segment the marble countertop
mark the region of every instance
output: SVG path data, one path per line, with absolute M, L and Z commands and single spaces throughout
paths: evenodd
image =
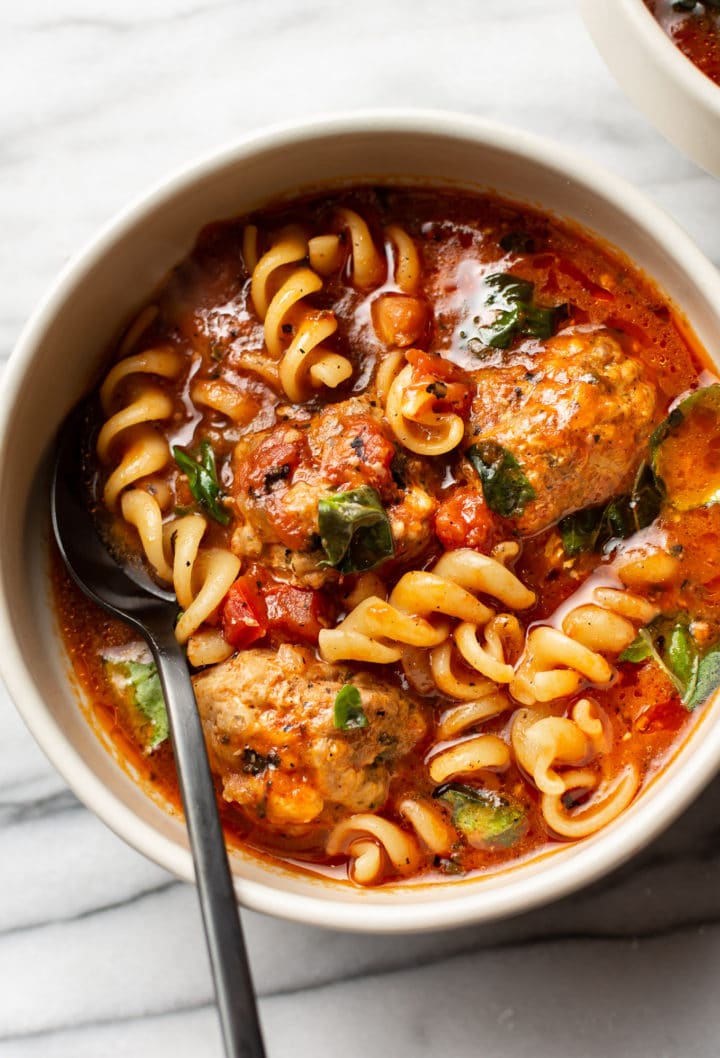
M 123 0 L 29 0 L 3 5 L 0 17 L 0 221 L 3 282 L 0 286 L 0 357 L 7 358 L 24 320 L 63 262 L 114 212 L 177 164 L 265 123 L 332 109 L 427 104 L 491 117 L 568 143 L 640 187 L 684 226 L 710 257 L 720 264 L 719 185 L 662 139 L 621 95 L 587 36 L 570 0 L 444 0 L 366 0 L 355 6 L 323 0 Z M 634 861 L 595 887 L 532 914 L 490 926 L 414 937 L 357 937 L 244 915 L 270 1055 L 359 1058 L 380 1052 L 402 1058 L 491 1055 L 495 1058 L 710 1058 L 718 1053 L 720 937 L 720 781 L 716 781 L 675 826 Z M 0 690 L 0 1058 L 206 1058 L 222 1054 L 195 892 L 128 848 L 80 805 L 45 759 Z

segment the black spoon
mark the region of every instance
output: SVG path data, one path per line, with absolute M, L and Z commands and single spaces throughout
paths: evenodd
M 173 635 L 177 604 L 174 594 L 159 587 L 141 567 L 121 566 L 106 549 L 88 506 L 83 480 L 82 456 L 88 412 L 82 404 L 73 411 L 59 433 L 51 489 L 51 512 L 53 529 L 60 552 L 74 581 L 91 600 L 129 624 L 145 638 L 156 664 L 167 709 L 171 739 L 192 854 L 224 1042 L 227 1058 L 265 1058 L 264 1048 L 239 914 L 224 842 L 201 724 L 184 653 Z

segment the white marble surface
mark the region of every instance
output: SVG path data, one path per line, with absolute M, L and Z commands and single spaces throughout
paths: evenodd
M 490 116 L 568 143 L 633 181 L 676 217 L 714 260 L 720 262 L 719 185 L 663 141 L 624 100 L 595 52 L 569 0 L 366 0 L 356 5 L 325 0 L 107 0 L 5 0 L 0 7 L 0 255 L 0 357 L 6 358 L 31 307 L 66 259 L 117 209 L 176 164 L 269 121 L 326 110 L 381 105 L 434 105 Z M 480 929 L 408 938 L 354 937 L 244 915 L 270 1055 L 359 1058 L 381 1052 L 402 1058 L 491 1055 L 495 1058 L 709 1058 L 718 1054 L 720 941 L 720 782 L 716 782 L 679 822 L 643 855 L 595 888 L 523 918 Z M 0 693 L 0 1058 L 211 1057 L 221 1054 L 195 893 L 127 848 L 76 801 L 35 746 L 4 693 Z

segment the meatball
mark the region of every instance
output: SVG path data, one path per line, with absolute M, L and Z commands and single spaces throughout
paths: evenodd
M 604 501 L 630 487 L 656 414 L 656 390 L 639 362 L 625 354 L 616 340 L 605 332 L 556 337 L 534 356 L 530 367 L 491 368 L 477 373 L 478 391 L 470 417 L 471 442 L 493 441 L 509 451 L 521 466 L 537 496 L 512 523 L 523 536 L 537 533 L 569 513 Z
M 254 558 L 310 587 L 317 587 L 337 577 L 336 571 L 325 566 L 326 556 L 320 545 L 318 521 L 318 501 L 329 494 L 370 486 L 379 493 L 389 519 L 397 557 L 414 558 L 426 549 L 432 537 L 432 518 L 436 505 L 427 486 L 438 474 L 417 458 L 400 457 L 386 425 L 380 420 L 378 409 L 367 400 L 357 398 L 329 406 L 302 423 L 282 424 L 242 439 L 236 447 L 233 464 L 235 505 L 241 522 L 233 537 L 233 550 L 243 558 Z
M 222 780 L 224 797 L 274 825 L 304 824 L 321 819 L 331 822 L 339 809 L 368 812 L 380 808 L 387 798 L 391 762 L 409 752 L 427 730 L 422 708 L 408 694 L 367 672 L 354 672 L 318 661 L 307 648 L 283 645 L 276 651 L 252 648 L 192 678 L 213 768 Z M 344 730 L 334 727 L 334 703 L 338 691 L 349 683 L 358 690 L 368 726 Z

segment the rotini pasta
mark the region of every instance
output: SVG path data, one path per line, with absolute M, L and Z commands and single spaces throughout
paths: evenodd
M 352 660 L 381 663 L 400 661 L 404 646 L 438 648 L 446 644 L 452 627 L 445 618 L 460 619 L 460 645 L 473 654 L 466 642 L 468 629 L 473 636 L 477 627 L 487 625 L 494 616 L 494 612 L 475 595 L 481 592 L 504 603 L 511 602 L 520 607 L 531 606 L 536 597 L 503 564 L 492 558 L 466 549 L 443 556 L 430 571 L 411 571 L 398 581 L 387 602 L 376 596 L 365 597 L 335 629 L 321 630 L 319 637 L 320 654 L 327 661 Z M 497 650 L 503 650 L 496 635 L 488 652 L 476 645 L 473 657 L 481 653 L 484 669 L 504 664 L 497 657 Z M 430 657 L 437 683 L 436 667 L 442 674 L 444 656 L 435 651 Z
M 125 357 L 108 374 L 100 390 L 100 402 L 106 418 L 98 436 L 96 448 L 101 463 L 108 465 L 120 454 L 119 461 L 107 478 L 103 495 L 105 505 L 110 509 L 114 508 L 123 490 L 140 480 L 162 469 L 170 458 L 169 445 L 165 439 L 155 428 L 156 424 L 169 418 L 173 412 L 174 405 L 170 395 L 145 376 L 155 376 L 175 381 L 184 369 L 183 357 L 171 350 L 160 348 Z M 113 412 L 118 400 L 118 393 L 123 397 L 121 406 Z
M 384 861 L 388 860 L 395 872 L 401 875 L 411 875 L 416 869 L 420 858 L 417 845 L 410 835 L 395 824 L 377 815 L 365 813 L 351 816 L 334 827 L 327 841 L 327 851 L 330 856 L 348 854 L 352 859 L 349 876 L 358 884 L 367 885 L 378 881 L 384 871 Z
M 580 690 L 584 683 L 607 687 L 616 672 L 603 655 L 608 654 L 618 655 L 634 640 L 638 623 L 645 623 L 656 615 L 657 609 L 639 596 L 611 588 L 596 588 L 593 594 L 596 602 L 578 605 L 563 618 L 562 631 L 547 627 L 534 628 L 528 636 L 524 654 L 511 682 L 511 692 L 517 700 L 526 705 L 568 696 Z
M 433 394 L 408 392 L 412 382 L 412 367 L 407 365 L 399 370 L 389 387 L 385 408 L 388 421 L 398 441 L 408 450 L 418 454 L 430 456 L 441 455 L 451 451 L 459 445 L 463 438 L 465 430 L 465 422 L 459 415 L 435 412 Z
M 88 435 L 87 482 L 112 541 L 176 594 L 176 635 L 186 652 L 225 819 L 240 843 L 322 871 L 344 865 L 356 886 L 384 885 L 422 874 L 432 882 L 530 859 L 548 843 L 586 838 L 617 818 L 671 752 L 714 687 L 720 652 L 720 618 L 714 590 L 720 563 L 702 542 L 720 537 L 720 480 L 714 481 L 715 456 L 702 439 L 720 420 L 720 386 L 707 385 L 660 295 L 606 248 L 554 220 L 491 198 L 374 187 L 287 203 L 203 230 L 189 260 L 179 265 L 130 324 L 98 391 L 100 409 Z M 105 628 L 61 586 L 62 626 L 90 682 L 161 776 L 172 773 L 169 747 L 148 740 L 162 709 L 150 663 L 127 631 Z M 623 273 L 623 311 L 618 315 L 611 278 Z
M 353 366 L 347 358 L 325 347 L 322 343 L 334 334 L 337 328 L 337 321 L 333 313 L 302 309 L 293 326 L 285 323 L 296 308 L 300 309 L 306 298 L 323 290 L 323 280 L 317 272 L 301 263 L 310 252 L 308 239 L 300 229 L 292 228 L 285 231 L 273 245 L 257 262 L 253 270 L 251 296 L 256 312 L 264 322 L 264 337 L 266 346 L 272 358 L 280 361 L 279 378 L 286 395 L 295 403 L 307 399 L 313 391 L 321 387 L 335 388 L 352 376 Z M 333 270 L 328 255 L 329 245 L 326 241 L 319 249 L 316 239 L 312 256 L 321 263 L 321 269 L 326 273 Z M 295 332 L 289 344 L 284 339 L 286 327 Z
M 421 278 L 421 265 L 419 253 L 413 240 L 401 226 L 394 224 L 385 228 L 385 233 L 393 248 L 395 257 L 394 274 L 395 282 L 402 291 L 407 294 L 415 294 L 419 287 Z
M 386 264 L 383 256 L 375 246 L 366 221 L 354 210 L 342 208 L 337 211 L 338 222 L 349 235 L 351 248 L 351 277 L 353 284 L 362 290 L 375 288 L 384 282 L 386 274 Z

